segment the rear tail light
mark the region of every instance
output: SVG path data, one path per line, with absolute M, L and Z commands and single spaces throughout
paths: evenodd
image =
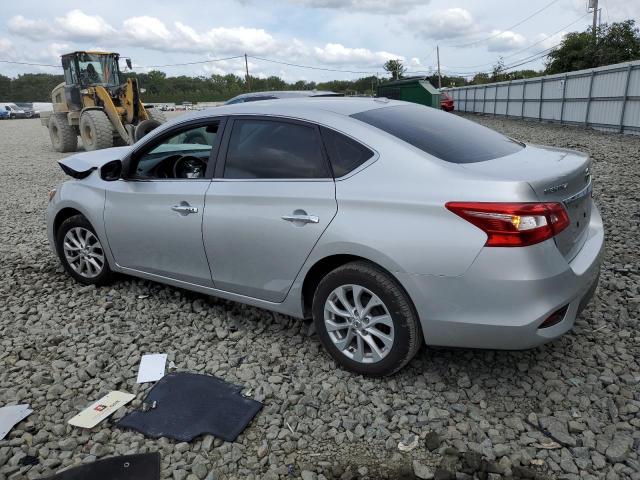
M 570 223 L 568 215 L 561 203 L 499 203 L 477 202 L 447 202 L 446 208 L 484 231 L 488 237 L 485 245 L 496 247 L 515 247 L 533 245 L 553 237 L 566 228 Z

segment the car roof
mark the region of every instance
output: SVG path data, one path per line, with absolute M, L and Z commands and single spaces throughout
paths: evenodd
M 331 91 L 315 90 L 284 90 L 280 91 L 263 91 L 251 92 L 238 95 L 228 100 L 229 101 L 246 98 L 272 96 L 279 99 L 297 97 L 306 97 L 323 96 L 327 95 L 332 96 L 344 96 L 342 94 Z
M 223 105 L 200 111 L 192 112 L 178 118 L 185 120 L 204 118 L 213 116 L 234 115 L 266 115 L 285 116 L 314 121 L 328 112 L 344 116 L 348 116 L 363 112 L 380 108 L 408 104 L 404 102 L 383 98 L 361 97 L 322 97 L 308 98 L 295 98 L 271 100 Z

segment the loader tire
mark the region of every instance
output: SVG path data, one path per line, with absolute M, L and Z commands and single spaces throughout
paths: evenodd
M 60 152 L 72 152 L 77 150 L 77 136 L 74 127 L 68 124 L 66 113 L 52 113 L 49 119 L 48 128 L 52 144 L 55 151 Z
M 154 119 L 149 119 L 141 122 L 137 125 L 135 129 L 134 137 L 135 143 L 141 139 L 150 132 L 161 125 L 161 123 Z
M 158 121 L 161 125 L 167 121 L 165 114 L 161 111 L 155 108 L 146 108 L 147 116 L 148 114 L 149 119 Z
M 80 135 L 86 151 L 90 151 L 113 147 L 114 129 L 107 115 L 101 110 L 88 110 L 82 113 L 80 120 Z

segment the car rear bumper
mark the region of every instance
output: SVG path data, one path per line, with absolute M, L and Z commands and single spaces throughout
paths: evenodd
M 604 229 L 598 209 L 593 205 L 587 238 L 579 253 L 568 263 L 551 240 L 525 248 L 484 248 L 464 275 L 454 277 L 402 274 L 396 274 L 413 300 L 420 318 L 426 343 L 430 345 L 499 349 L 525 349 L 534 347 L 561 336 L 573 327 L 576 317 L 594 294 L 598 281 L 604 246 Z M 566 312 L 559 322 L 545 328 L 539 328 L 549 316 L 566 307 Z

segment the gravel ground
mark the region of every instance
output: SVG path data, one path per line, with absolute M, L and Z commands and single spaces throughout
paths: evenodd
M 36 411 L 0 442 L 0 479 L 39 478 L 65 467 L 116 454 L 157 451 L 162 453 L 162 479 L 217 479 L 338 478 L 347 479 L 410 478 L 467 479 L 475 472 L 478 478 L 640 478 L 640 374 L 638 318 L 640 311 L 640 217 L 638 183 L 640 176 L 640 138 L 605 134 L 581 129 L 472 116 L 475 120 L 525 141 L 575 148 L 594 156 L 595 194 L 607 227 L 607 248 L 600 289 L 572 332 L 551 344 L 525 352 L 483 351 L 423 348 L 409 366 L 390 379 L 366 379 L 339 370 L 322 350 L 308 323 L 150 282 L 125 278 L 106 288 L 82 288 L 65 275 L 47 243 L 43 218 L 47 191 L 65 178 L 55 162 L 64 155 L 52 152 L 46 130 L 35 120 L 0 121 L 1 166 L 0 200 L 0 405 L 27 402 Z M 113 388 L 137 393 L 137 400 L 114 417 L 139 405 L 147 388 L 134 383 L 141 354 L 166 352 L 180 370 L 211 374 L 252 389 L 253 397 L 265 403 L 262 411 L 234 444 L 207 436 L 186 444 L 163 439 L 151 440 L 138 433 L 120 430 L 107 422 L 89 432 L 68 426 L 66 420 Z M 24 468 L 18 464 L 24 455 L 38 456 L 39 465 Z M 412 451 L 399 452 L 398 443 L 416 444 Z

